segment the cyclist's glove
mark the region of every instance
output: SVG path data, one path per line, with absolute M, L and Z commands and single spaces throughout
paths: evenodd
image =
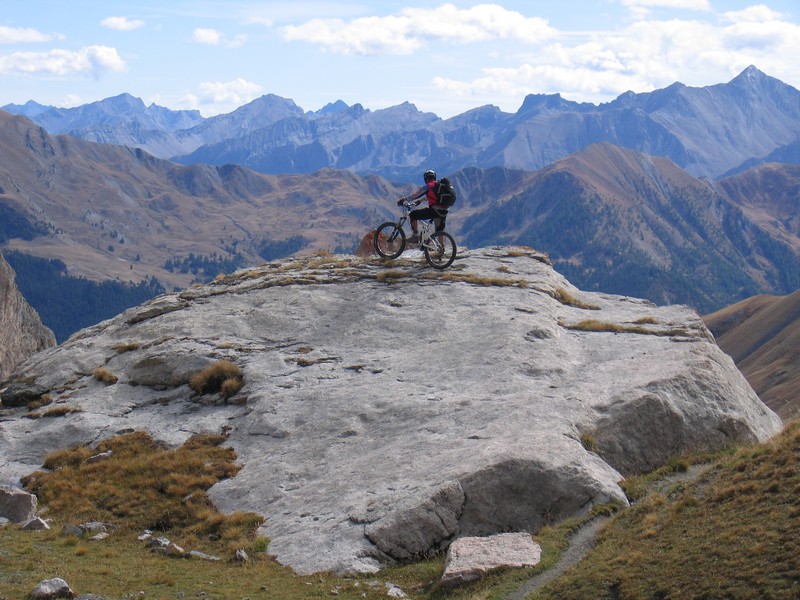
M 407 197 L 402 197 L 397 201 L 397 205 L 399 206 L 402 206 L 408 199 Z

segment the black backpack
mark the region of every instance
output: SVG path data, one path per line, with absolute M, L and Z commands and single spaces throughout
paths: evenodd
M 449 208 L 455 204 L 457 196 L 454 188 L 447 177 L 446 177 L 439 180 L 434 188 L 438 199 L 438 204 L 444 207 Z

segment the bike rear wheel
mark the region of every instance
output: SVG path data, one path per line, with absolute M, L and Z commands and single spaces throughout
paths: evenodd
M 374 246 L 375 250 L 381 257 L 393 259 L 399 257 L 405 248 L 406 238 L 404 231 L 393 222 L 387 222 L 380 225 L 375 232 L 374 239 Z
M 457 248 L 453 237 L 448 232 L 439 232 L 432 234 L 430 239 L 426 242 L 423 248 L 426 260 L 431 267 L 438 269 L 444 269 L 452 264 L 456 256 Z

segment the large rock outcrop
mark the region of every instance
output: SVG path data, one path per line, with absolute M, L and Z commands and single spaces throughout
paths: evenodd
M 29 305 L 16 287 L 14 272 L 0 253 L 0 382 L 22 361 L 38 351 L 55 345 L 55 338 L 53 332 L 42 324 L 40 317 L 33 308 Z
M 504 247 L 467 251 L 445 272 L 432 272 L 416 252 L 393 264 L 347 256 L 295 258 L 243 271 L 179 293 L 165 295 L 73 336 L 68 342 L 30 358 L 14 376 L 48 389 L 55 402 L 81 409 L 59 418 L 22 419 L 23 409 L 7 409 L 0 424 L 0 483 L 14 481 L 39 467 L 46 452 L 73 444 L 95 442 L 122 430 L 145 430 L 169 444 L 180 444 L 193 432 L 226 430 L 244 468 L 234 477 L 212 487 L 210 496 L 223 511 L 247 510 L 264 514 L 270 552 L 298 572 L 375 570 L 385 562 L 409 559 L 446 546 L 459 536 L 536 530 L 545 524 L 589 511 L 594 504 L 627 500 L 618 483 L 626 474 L 652 469 L 684 450 L 717 450 L 731 443 L 764 440 L 779 431 L 782 421 L 759 400 L 727 355 L 719 349 L 698 315 L 684 306 L 658 307 L 643 300 L 581 291 L 552 269 L 546 257 L 529 249 Z M 187 383 L 192 374 L 224 358 L 243 370 L 244 387 L 224 400 L 219 394 L 196 395 Z M 102 382 L 91 375 L 99 366 L 115 376 Z

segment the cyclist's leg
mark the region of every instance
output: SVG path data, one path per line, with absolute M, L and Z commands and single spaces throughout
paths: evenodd
M 418 235 L 418 221 L 425 219 L 432 219 L 437 216 L 434 210 L 429 207 L 418 209 L 413 211 L 408 215 L 411 221 L 411 225 L 412 231 L 415 236 Z
M 424 208 L 422 209 L 415 209 L 409 213 L 410 224 L 413 234 L 417 236 L 418 230 L 418 220 L 425 218 L 425 214 L 428 209 Z
M 443 211 L 435 209 L 431 209 L 437 216 L 433 220 L 435 227 L 435 232 L 439 233 L 444 231 L 446 226 L 446 220 L 448 212 L 445 210 Z M 437 236 L 437 239 L 441 245 L 443 242 L 442 236 Z

